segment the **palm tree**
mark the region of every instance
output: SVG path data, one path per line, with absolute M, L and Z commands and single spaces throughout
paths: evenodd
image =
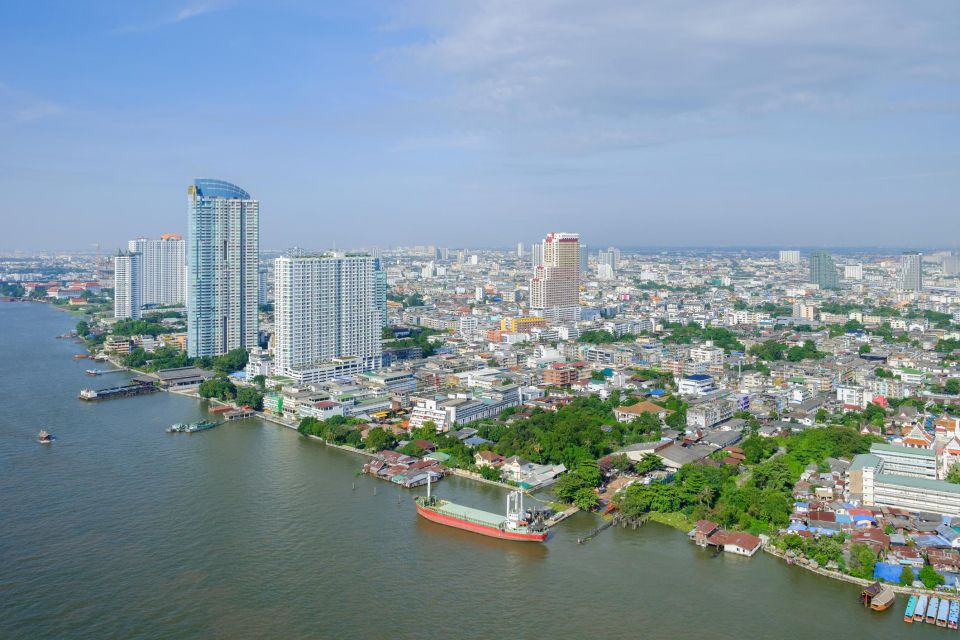
M 706 485 L 700 491 L 697 495 L 697 499 L 698 503 L 702 506 L 709 506 L 713 499 L 715 492 L 712 486 Z

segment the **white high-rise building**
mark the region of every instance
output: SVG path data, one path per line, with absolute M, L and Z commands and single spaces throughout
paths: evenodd
M 610 266 L 611 271 L 616 272 L 619 267 L 620 257 L 620 250 L 614 247 L 610 247 L 605 251 L 601 250 L 598 254 L 598 265 L 606 264 Z
M 186 244 L 179 234 L 163 234 L 159 240 L 143 238 L 128 241 L 128 251 L 141 254 L 141 277 L 142 281 L 141 302 L 142 306 L 157 305 L 186 305 Z
M 948 276 L 960 274 L 960 255 L 954 254 L 950 254 L 942 257 L 941 260 L 943 275 Z
M 863 273 L 862 264 L 857 264 L 855 265 L 844 265 L 844 279 L 851 280 L 863 280 Z
M 301 384 L 318 383 L 343 375 L 348 375 L 380 368 L 382 361 L 381 330 L 381 306 L 377 298 L 378 285 L 374 258 L 367 256 L 333 254 L 318 256 L 288 256 L 275 259 L 274 307 L 275 311 L 274 364 L 276 375 L 289 377 Z
M 259 278 L 259 202 L 238 186 L 220 180 L 198 179 L 188 187 L 189 227 L 187 288 L 188 292 L 188 353 L 191 357 L 220 355 L 237 348 L 257 347 L 258 331 Z
M 127 253 L 114 256 L 114 317 L 118 319 L 140 319 L 142 305 L 140 297 L 142 288 L 141 279 L 141 256 L 137 253 Z
M 922 277 L 922 253 L 916 252 L 906 252 L 901 255 L 901 262 L 898 288 L 903 291 L 912 291 L 919 292 L 923 290 Z
M 477 317 L 470 315 L 461 315 L 458 320 L 458 331 L 460 335 L 466 339 L 473 339 L 478 331 L 479 323 Z
M 524 249 L 524 245 L 522 242 L 518 242 L 517 245 L 516 250 L 518 259 L 523 257 Z
M 542 244 L 532 244 L 531 247 L 531 268 L 534 270 L 543 263 L 543 248 Z
M 779 262 L 785 264 L 800 265 L 800 252 L 797 250 L 781 250 L 779 253 Z
M 534 269 L 534 275 L 530 282 L 530 308 L 536 313 L 554 322 L 578 321 L 580 317 L 579 294 L 581 260 L 579 235 L 574 233 L 549 233 L 542 243 L 543 262 Z
M 613 280 L 615 276 L 613 268 L 609 263 L 599 262 L 596 266 L 596 275 L 598 280 L 605 281 Z
M 817 309 L 815 305 L 802 302 L 794 302 L 792 309 L 792 317 L 812 321 L 816 319 L 816 315 Z

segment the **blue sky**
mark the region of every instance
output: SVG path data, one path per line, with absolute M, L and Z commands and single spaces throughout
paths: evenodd
M 263 248 L 394 245 L 507 246 L 556 230 L 579 231 L 589 245 L 959 246 L 960 224 L 960 5 L 953 0 L 750 1 L 746 0 L 583 2 L 544 0 L 480 2 L 249 2 L 245 1 L 45 2 L 0 3 L 0 215 L 5 223 L 0 249 L 86 249 L 99 240 L 108 250 L 133 236 L 185 230 L 186 186 L 193 177 L 216 177 L 236 182 L 262 201 L 261 235 Z

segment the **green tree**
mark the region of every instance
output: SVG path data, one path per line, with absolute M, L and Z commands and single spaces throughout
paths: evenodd
M 123 336 L 148 335 L 155 336 L 166 333 L 170 333 L 174 330 L 158 323 L 140 319 L 136 320 L 132 319 L 118 320 L 111 328 L 112 334 Z
M 850 559 L 849 570 L 850 574 L 856 577 L 867 579 L 872 578 L 876 560 L 876 555 L 870 547 L 864 544 L 857 543 L 850 546 Z
M 396 438 L 392 432 L 379 427 L 375 427 L 369 430 L 365 443 L 366 448 L 373 451 L 381 451 L 387 449 L 391 449 L 395 447 L 397 443 Z
M 573 503 L 579 508 L 586 511 L 594 509 L 599 505 L 599 501 L 595 491 L 589 487 L 583 487 L 575 493 Z
M 501 480 L 501 472 L 499 468 L 491 466 L 485 466 L 480 468 L 480 473 L 482 477 L 488 480 L 497 481 Z
M 246 365 L 248 361 L 248 352 L 243 348 L 237 348 L 213 359 L 213 368 L 217 371 L 225 373 L 231 373 L 243 369 Z
M 650 454 L 646 454 L 634 465 L 636 473 L 642 475 L 656 471 L 663 470 L 664 466 L 660 457 L 654 454 Z
M 303 417 L 298 426 L 298 431 L 304 435 L 319 435 L 320 429 L 322 422 L 313 417 Z
M 266 376 L 262 374 L 257 375 L 253 376 L 252 381 L 261 391 L 265 391 Z
M 902 586 L 910 586 L 914 582 L 915 576 L 912 567 L 906 565 L 902 568 L 899 580 L 899 584 Z
M 947 393 L 953 395 L 960 395 L 960 379 L 956 378 L 951 378 L 946 381 L 944 388 Z
M 593 487 L 598 486 L 602 481 L 602 476 L 597 460 L 583 460 L 576 469 L 576 475 L 581 478 L 583 482 L 586 486 Z
M 398 450 L 405 455 L 407 455 L 418 457 L 422 456 L 424 454 L 424 450 L 420 447 L 412 442 L 409 442 Z
M 77 334 L 81 339 L 85 336 L 90 333 L 90 328 L 89 324 L 85 321 L 82 320 L 77 323 L 75 329 Z
M 926 565 L 919 571 L 919 578 L 927 589 L 933 589 L 937 586 L 944 583 L 945 580 L 943 575 L 939 574 L 931 565 Z
M 858 353 L 862 355 L 865 354 L 869 354 L 871 351 L 871 347 L 869 344 L 865 343 L 859 347 L 858 352 Z
M 956 484 L 960 484 L 960 464 L 953 464 L 949 469 L 945 479 L 948 482 Z
M 260 391 L 253 387 L 244 386 L 236 389 L 236 404 L 240 406 L 248 406 L 258 411 L 263 409 L 263 395 Z
M 554 485 L 554 493 L 560 501 L 567 502 L 573 502 L 577 494 L 581 489 L 585 488 L 589 489 L 590 485 L 583 480 L 578 474 L 572 473 L 566 473 L 560 477 Z
M 783 491 L 792 488 L 793 484 L 793 475 L 786 462 L 780 459 L 775 459 L 757 466 L 753 472 L 752 481 L 758 488 L 765 489 L 770 489 L 776 491 Z
M 225 376 L 217 376 L 201 383 L 198 389 L 198 393 L 201 397 L 208 398 L 215 398 L 226 401 L 234 399 L 237 391 L 235 385 Z

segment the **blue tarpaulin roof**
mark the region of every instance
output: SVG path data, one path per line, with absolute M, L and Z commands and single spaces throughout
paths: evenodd
M 895 583 L 899 583 L 902 570 L 902 565 L 896 564 L 876 563 L 873 577 L 876 579 L 880 579 Z M 914 568 L 915 577 L 919 575 L 918 569 Z

